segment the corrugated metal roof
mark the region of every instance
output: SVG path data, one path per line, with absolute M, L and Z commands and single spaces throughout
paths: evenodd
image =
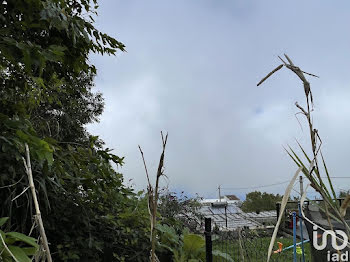
M 206 201 L 202 201 L 203 205 L 201 207 L 199 211 L 203 216 L 212 218 L 213 224 L 218 226 L 220 229 L 233 230 L 244 227 L 255 228 L 259 227 L 263 227 L 263 224 L 256 220 L 266 219 L 272 219 L 276 218 L 276 211 L 263 211 L 258 214 L 254 212 L 248 213 L 243 212 L 236 203 L 227 203 L 226 208 L 226 213 L 225 210 L 225 206 L 217 207 L 219 206 L 212 206 L 209 199 Z M 226 215 L 227 217 L 227 229 L 226 226 Z

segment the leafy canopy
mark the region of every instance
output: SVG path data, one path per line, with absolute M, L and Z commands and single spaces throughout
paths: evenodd
M 24 0 L 10 1 L 0 2 L 0 199 L 0 217 L 9 217 L 8 229 L 28 234 L 34 222 L 31 196 L 28 191 L 14 200 L 28 185 L 24 170 L 22 159 L 25 142 L 30 147 L 34 180 L 38 192 L 43 219 L 55 261 L 146 261 L 148 245 L 148 234 L 147 203 L 139 195 L 123 185 L 123 176 L 112 168 L 111 162 L 120 167 L 123 163 L 123 158 L 112 153 L 99 138 L 88 133 L 85 128 L 86 124 L 97 121 L 103 110 L 104 105 L 102 95 L 92 91 L 96 68 L 88 60 L 90 52 L 112 55 L 119 51 L 124 51 L 124 45 L 112 37 L 98 30 L 93 24 L 98 5 L 96 0 Z
M 275 210 L 276 206 L 276 202 L 281 201 L 282 197 L 282 196 L 278 194 L 276 195 L 264 192 L 256 191 L 247 193 L 246 198 L 241 207 L 244 212 L 255 212 L 260 213 L 258 212 L 264 211 Z

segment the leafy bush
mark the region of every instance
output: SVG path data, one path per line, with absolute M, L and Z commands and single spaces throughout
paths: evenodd
M 276 202 L 281 201 L 282 197 L 278 194 L 276 195 L 264 192 L 256 191 L 247 194 L 246 197 L 245 201 L 242 203 L 242 207 L 241 207 L 244 212 L 255 212 L 260 213 L 258 212 L 264 211 L 275 210 L 276 208 Z
M 183 262 L 201 262 L 206 261 L 205 246 L 205 240 L 202 235 L 190 233 L 186 228 L 179 236 L 175 231 L 175 229 L 166 225 L 158 225 L 157 227 L 159 234 L 159 244 L 162 248 L 170 251 L 172 255 L 172 260 L 168 260 L 166 261 Z M 212 251 L 213 256 L 224 261 L 233 261 L 229 255 L 217 250 Z
M 30 256 L 34 256 L 39 250 L 39 246 L 34 238 L 25 235 L 17 232 L 5 232 L 0 229 L 0 239 L 1 237 L 0 246 L 0 255 L 1 261 L 7 262 L 14 261 L 14 257 L 18 262 L 24 262 L 31 261 Z M 0 218 L 0 228 L 8 221 L 9 217 Z
M 179 194 L 167 191 L 165 193 L 161 194 L 158 209 L 160 216 L 160 223 L 165 224 L 172 227 L 176 229 L 177 232 L 182 232 L 185 227 L 191 232 L 197 232 L 203 227 L 202 223 L 204 220 L 203 215 L 199 211 L 201 205 L 199 201 L 201 199 L 199 196 L 193 197 L 195 198 L 188 197 L 182 192 Z
M 17 1 L 3 1 L 0 5 L 0 193 L 0 216 L 9 216 L 9 225 L 13 231 L 28 233 L 33 225 L 32 197 L 28 190 L 21 194 L 28 186 L 22 159 L 24 152 L 24 142 L 29 145 L 31 154 L 33 175 L 42 211 L 42 216 L 54 261 L 146 261 L 149 251 L 147 204 L 137 193 L 123 185 L 123 177 L 111 166 L 121 167 L 124 159 L 112 153 L 99 138 L 88 133 L 84 126 L 97 120 L 102 112 L 104 103 L 101 94 L 92 92 L 93 82 L 97 70 L 88 60 L 88 55 L 92 52 L 111 54 L 124 50 L 124 45 L 115 39 L 96 29 L 93 24 L 93 17 L 96 13 L 97 1 L 56 0 L 19 0 Z M 37 237 L 39 232 L 33 232 Z

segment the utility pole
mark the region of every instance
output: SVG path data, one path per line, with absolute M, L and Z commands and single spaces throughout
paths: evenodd
M 303 191 L 303 178 L 300 174 L 299 178 L 300 188 L 300 194 L 301 194 L 300 198 L 301 198 L 304 192 Z
M 221 202 L 221 187 L 219 184 L 218 188 L 219 194 L 219 202 Z

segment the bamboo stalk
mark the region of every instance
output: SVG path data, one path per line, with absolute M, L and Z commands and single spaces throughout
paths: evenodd
M 25 146 L 26 154 L 26 159 L 22 158 L 23 160 L 27 175 L 28 176 L 29 186 L 31 190 L 36 214 L 35 214 L 37 222 L 39 226 L 39 230 L 43 243 L 45 249 L 46 257 L 48 262 L 52 262 L 51 254 L 50 251 L 45 231 L 38 202 L 34 183 L 33 178 L 31 164 L 29 148 L 26 142 Z

